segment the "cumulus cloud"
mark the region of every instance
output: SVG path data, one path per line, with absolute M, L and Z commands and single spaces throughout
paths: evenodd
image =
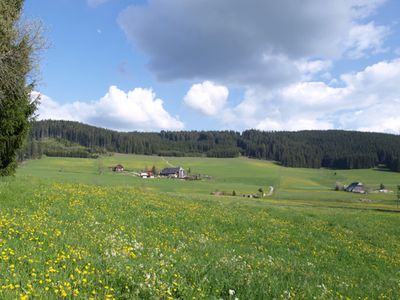
M 172 117 L 163 107 L 163 101 L 157 97 L 152 90 L 148 89 L 139 88 L 126 92 L 119 89 L 115 86 L 111 86 L 106 94 L 102 98 L 97 101 L 91 102 L 76 102 L 65 104 L 60 104 L 45 95 L 41 95 L 41 104 L 38 111 L 38 119 L 53 119 L 78 121 L 94 125 L 123 131 L 144 130 L 158 130 L 162 129 L 177 130 L 184 128 L 184 124 L 177 118 Z
M 346 128 L 356 129 L 360 131 L 379 132 L 384 132 L 391 133 L 400 134 L 400 117 L 398 113 L 400 110 L 400 101 L 394 101 L 391 103 L 377 103 L 370 106 L 364 109 L 352 111 L 351 112 L 342 114 L 339 119 L 343 127 Z
M 327 121 L 323 121 L 311 119 L 293 119 L 289 120 L 283 124 L 273 120 L 266 118 L 258 123 L 255 128 L 260 130 L 275 131 L 290 130 L 290 131 L 318 129 L 333 129 L 333 125 Z
M 119 18 L 119 23 L 134 46 L 145 53 L 149 59 L 149 67 L 160 80 L 184 79 L 213 80 L 227 84 L 276 87 L 292 83 L 302 79 L 305 73 L 325 66 L 314 64 L 306 65 L 307 62 L 335 60 L 346 55 L 355 58 L 383 49 L 383 41 L 388 31 L 386 27 L 365 21 L 384 1 L 380 0 L 341 0 L 331 1 L 309 0 L 300 1 L 284 0 L 277 1 L 255 0 L 242 1 L 238 0 L 206 0 L 198 1 L 176 0 L 153 0 L 141 5 L 132 5 L 122 12 Z
M 253 88 L 247 91 L 243 101 L 236 107 L 226 109 L 223 115 L 225 123 L 237 128 L 255 128 L 265 130 L 291 130 L 314 129 L 328 129 L 337 128 L 357 130 L 387 132 L 400 134 L 400 58 L 390 61 L 383 61 L 367 67 L 360 72 L 346 74 L 341 77 L 341 87 L 333 87 L 323 82 L 300 82 L 283 88 L 272 90 Z
M 193 84 L 185 96 L 184 99 L 185 104 L 191 108 L 209 116 L 215 115 L 220 112 L 224 107 L 228 98 L 229 94 L 229 90 L 225 86 L 219 85 L 209 81 L 205 81 L 205 82 L 197 84 Z
M 301 73 L 305 75 L 305 79 L 311 79 L 313 75 L 326 71 L 328 71 L 332 66 L 332 62 L 330 61 L 316 60 L 310 61 L 305 60 L 296 62 L 296 63 L 297 68 L 301 71 Z
M 399 99 L 400 84 L 399 86 L 400 72 L 400 58 L 390 61 L 382 61 L 370 66 L 366 67 L 363 71 L 355 73 L 342 75 L 342 79 L 347 85 L 350 90 L 355 90 L 363 93 L 364 96 L 367 95 L 373 96 L 381 98 L 383 95 L 386 99 L 388 95 L 395 98 Z
M 355 25 L 350 29 L 348 38 L 345 43 L 347 51 L 346 50 L 346 55 L 351 58 L 359 58 L 365 55 L 365 53 L 369 50 L 375 53 L 386 51 L 383 46 L 384 42 L 384 38 L 388 35 L 390 31 L 387 26 L 376 26 L 374 22 L 370 22 L 367 24 L 363 24 Z
M 343 90 L 332 88 L 321 82 L 299 83 L 275 90 L 271 90 L 259 88 L 254 88 L 247 90 L 243 101 L 238 105 L 225 110 L 223 116 L 224 123 L 236 129 L 254 128 L 262 130 L 292 130 L 315 129 L 330 129 L 335 127 L 334 120 L 330 114 L 338 109 L 335 99 L 342 99 Z
M 38 109 L 36 113 L 39 120 L 47 120 L 45 119 L 60 120 L 83 121 L 82 115 L 88 111 L 79 109 L 82 108 L 82 105 L 88 105 L 83 102 L 77 102 L 64 104 L 60 104 L 48 96 L 36 91 L 31 93 L 31 97 L 35 98 L 40 95 L 40 103 Z

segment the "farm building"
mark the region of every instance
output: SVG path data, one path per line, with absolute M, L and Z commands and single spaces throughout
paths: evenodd
M 345 191 L 349 192 L 358 193 L 366 193 L 366 192 L 362 183 L 360 182 L 354 182 L 345 188 Z
M 148 171 L 146 172 L 142 172 L 139 174 L 141 178 L 145 179 L 150 178 L 154 178 L 154 175 L 152 171 Z
M 112 168 L 112 170 L 115 172 L 122 172 L 124 171 L 124 167 L 120 164 L 117 165 Z
M 162 176 L 177 178 L 183 178 L 185 177 L 185 173 L 184 169 L 180 167 L 175 167 L 177 168 L 166 168 L 161 171 L 160 174 Z

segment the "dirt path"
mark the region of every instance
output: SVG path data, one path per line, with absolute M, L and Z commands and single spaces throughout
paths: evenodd
M 161 156 L 162 160 L 169 166 L 171 167 L 175 167 L 175 166 L 168 162 L 165 158 Z

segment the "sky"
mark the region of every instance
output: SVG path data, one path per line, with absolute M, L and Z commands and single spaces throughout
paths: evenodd
M 101 127 L 123 131 L 198 130 L 237 130 L 256 129 L 268 131 L 316 129 L 338 129 L 394 133 L 400 135 L 400 1 L 396 0 L 185 0 L 25 0 L 24 19 L 39 19 L 45 28 L 44 35 L 49 47 L 41 53 L 39 81 L 33 96 L 41 95 L 41 103 L 37 112 L 39 119 L 73 120 Z

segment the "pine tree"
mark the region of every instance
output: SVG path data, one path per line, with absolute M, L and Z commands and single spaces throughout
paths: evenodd
M 35 82 L 29 82 L 34 60 L 33 55 L 37 46 L 35 43 L 38 36 L 38 31 L 31 31 L 32 27 L 28 24 L 21 24 L 20 19 L 22 12 L 23 0 L 9 0 L 7 1 L 0 1 L 0 176 L 9 175 L 15 173 L 16 163 L 16 153 L 22 146 L 29 128 L 29 123 L 36 109 L 37 104 L 37 100 L 32 101 L 31 94 Z

